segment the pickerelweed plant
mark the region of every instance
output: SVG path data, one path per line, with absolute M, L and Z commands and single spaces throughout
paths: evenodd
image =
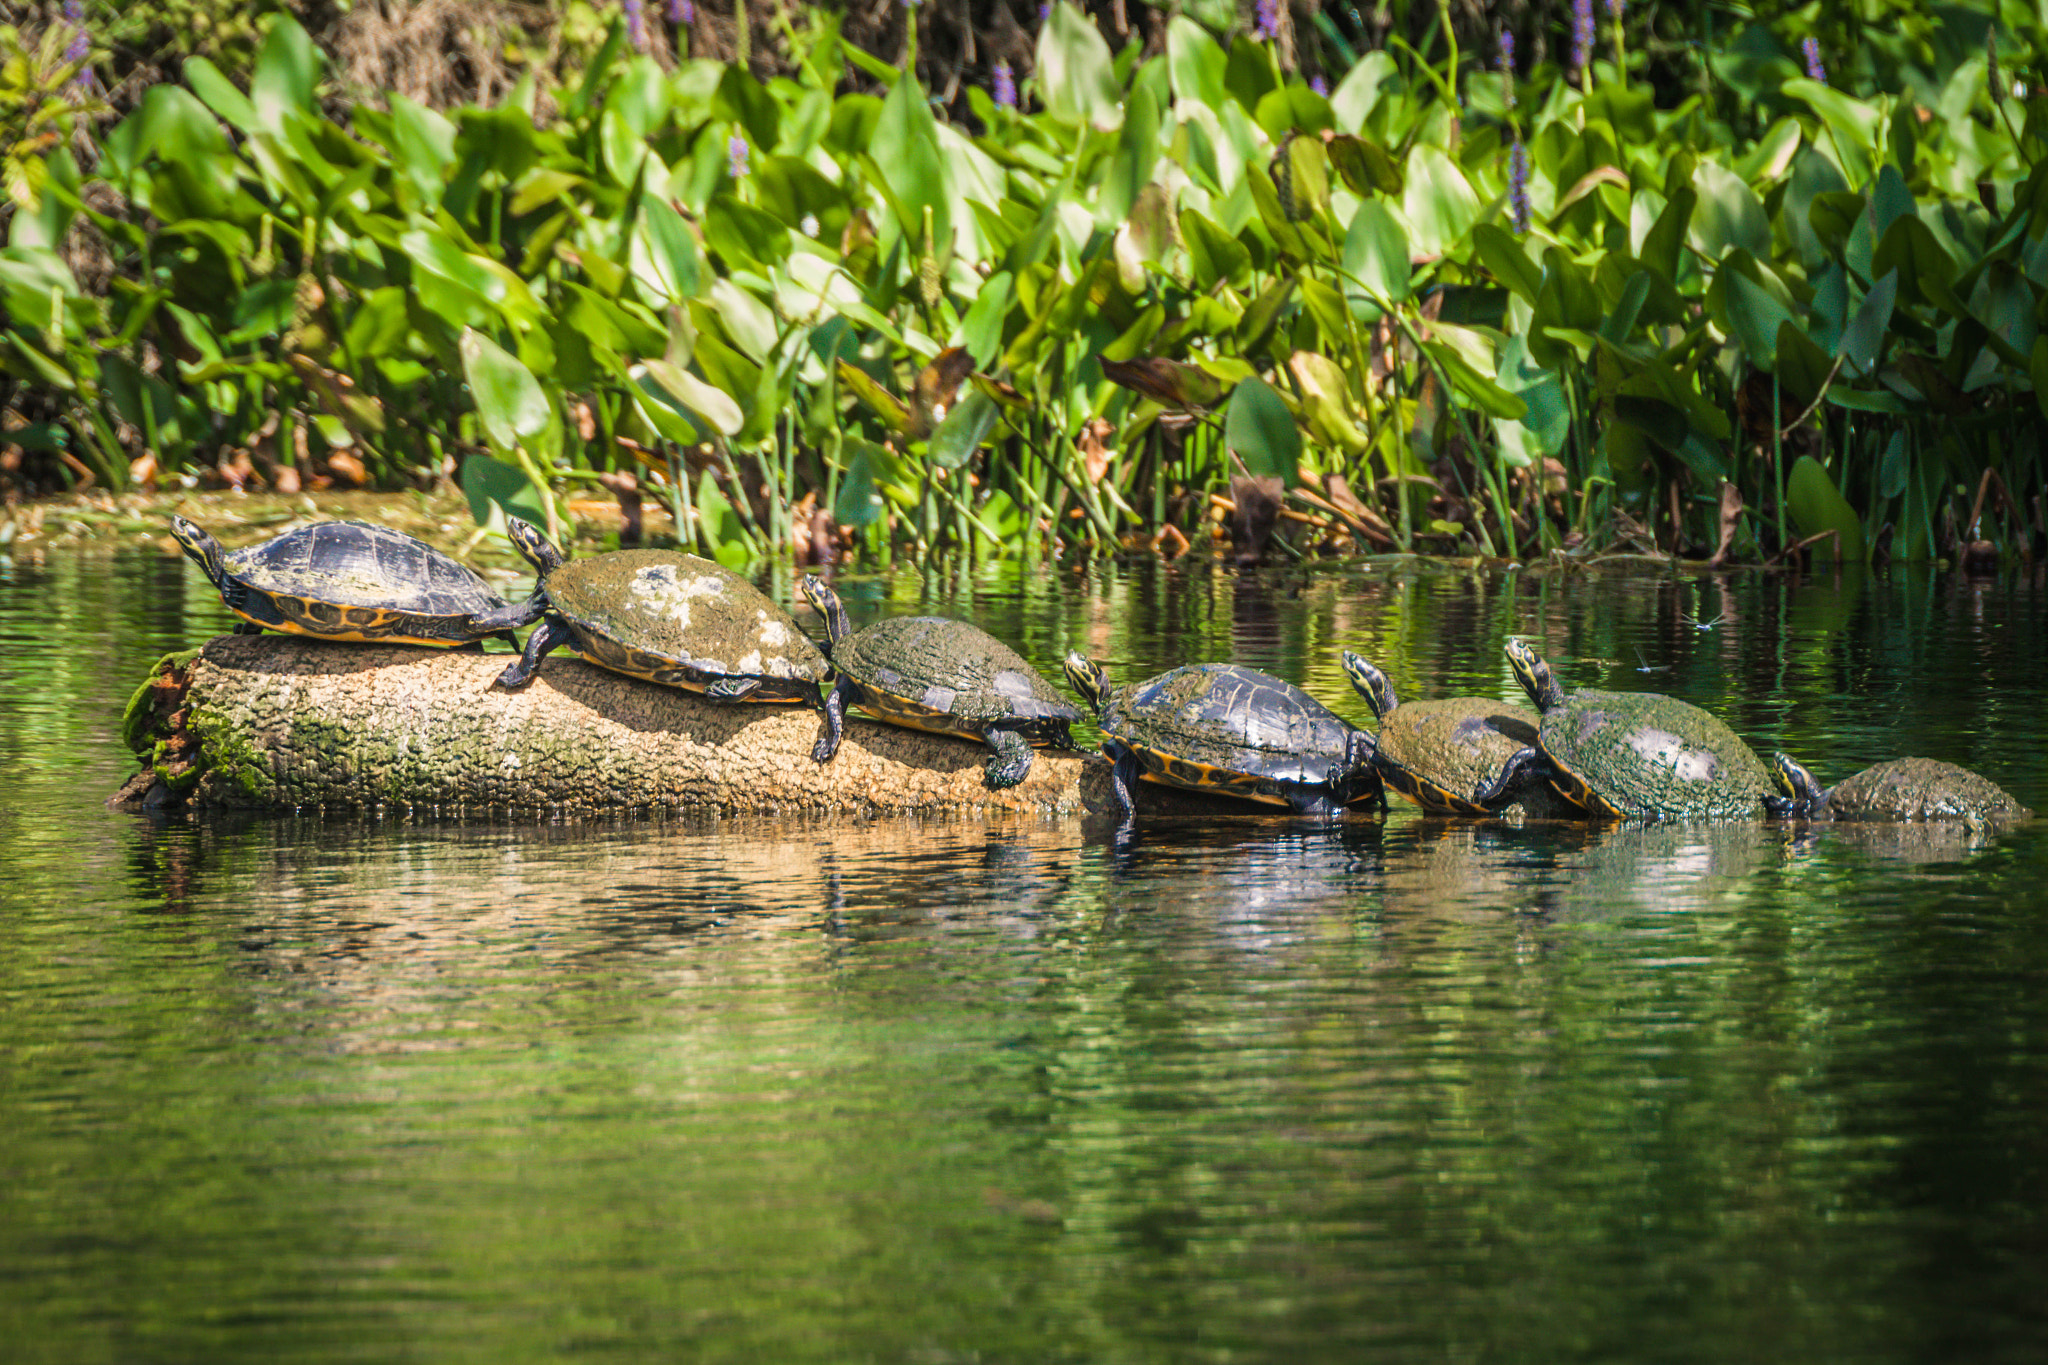
M 332 120 L 322 103 L 322 55 L 288 17 L 270 26 L 246 89 L 199 57 L 106 133 L 89 175 L 58 141 L 14 134 L 20 182 L 43 190 L 12 218 L 0 264 L 8 406 L 38 418 L 9 435 L 62 448 L 104 485 L 213 469 L 241 451 L 259 478 L 361 476 L 386 485 L 457 469 L 480 519 L 561 517 L 565 493 L 631 472 L 673 516 L 677 538 L 735 563 L 829 546 L 862 556 L 1112 551 L 1208 542 L 1224 519 L 1277 499 L 1270 554 L 1396 549 L 1531 556 L 1615 537 L 1762 559 L 1818 536 L 1820 553 L 1932 556 L 1975 540 L 2015 553 L 2040 543 L 2048 357 L 2048 122 L 2033 96 L 2004 113 L 1987 90 L 1985 33 L 1942 30 L 1857 92 L 1840 53 L 1832 88 L 1763 26 L 1728 35 L 1711 60 L 1718 85 L 1661 108 L 1621 61 L 1594 81 L 1590 37 L 1573 71 L 1412 49 L 1363 53 L 1325 96 L 1282 68 L 1274 45 L 1173 17 L 1155 58 L 1057 4 L 1008 90 L 963 86 L 971 119 L 945 123 L 915 79 L 842 41 L 825 10 L 789 31 L 796 74 L 762 83 L 740 62 L 661 63 L 635 50 L 622 15 L 580 84 L 557 92 L 547 119 L 529 80 L 504 105 L 433 112 L 398 96 Z M 1995 48 L 2014 80 L 2039 89 L 2040 30 L 2008 18 Z M 107 246 L 115 285 L 87 293 L 63 248 L 81 222 Z M 26 120 L 74 73 L 59 61 L 6 88 Z

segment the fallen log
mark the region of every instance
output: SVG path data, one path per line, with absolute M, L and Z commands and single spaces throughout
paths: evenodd
M 351 811 L 411 810 L 454 815 L 512 810 L 919 815 L 1012 812 L 1052 817 L 1110 810 L 1109 765 L 1098 755 L 1040 751 L 1025 782 L 1004 791 L 984 786 L 985 746 L 851 718 L 838 756 L 822 766 L 810 759 L 823 719 L 809 707 L 710 703 L 689 692 L 633 680 L 566 656 L 548 659 L 530 686 L 515 692 L 491 686 L 507 656 L 463 650 L 368 646 L 279 635 L 227 636 L 159 662 L 130 705 L 123 733 L 144 767 L 113 799 L 115 804 Z M 1148 786 L 1139 798 L 1145 815 L 1255 813 L 1260 810 Z

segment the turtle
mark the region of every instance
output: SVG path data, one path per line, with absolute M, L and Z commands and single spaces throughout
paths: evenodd
M 1917 757 L 1898 758 L 1871 766 L 1825 791 L 1807 769 L 1781 751 L 1772 760 L 1778 795 L 1766 796 L 1764 804 L 1772 816 L 1782 819 L 1865 821 L 1956 820 L 1974 823 L 2024 819 L 2032 814 L 2006 791 L 1977 773 L 1944 761 Z
M 1530 816 L 1561 818 L 1584 817 L 1585 809 L 1565 800 L 1531 768 L 1523 768 L 1523 779 L 1495 792 L 1490 802 L 1482 803 L 1473 794 L 1493 782 L 1515 752 L 1537 745 L 1540 716 L 1526 708 L 1475 696 L 1402 704 L 1386 674 L 1361 656 L 1345 650 L 1340 656 L 1348 678 L 1380 720 L 1375 749 L 1383 782 L 1428 812 L 1470 816 L 1492 815 L 1518 802 Z
M 1124 833 L 1135 825 L 1132 785 L 1141 778 L 1165 785 L 1289 807 L 1302 814 L 1332 819 L 1341 807 L 1368 800 L 1386 806 L 1372 735 L 1347 723 L 1305 692 L 1280 679 L 1244 666 L 1216 663 L 1183 666 L 1127 687 L 1112 689 L 1102 669 L 1078 651 L 1065 656 L 1064 669 L 1068 682 L 1093 710 L 1104 735 L 1103 752 L 1114 761 L 1113 789 Z
M 833 758 L 842 739 L 844 707 L 854 705 L 884 721 L 905 728 L 982 740 L 994 751 L 985 768 L 984 782 L 992 791 L 1014 786 L 1026 779 L 1033 762 L 1032 744 L 1071 751 L 1069 727 L 1082 713 L 1059 694 L 1014 650 L 974 624 L 944 617 L 899 617 L 876 622 L 855 631 L 837 594 L 814 574 L 801 581 L 801 591 L 824 619 L 828 640 L 825 650 L 837 678 L 823 700 L 827 731 L 814 748 L 813 758 L 821 764 Z
M 521 656 L 495 680 L 506 689 L 525 686 L 547 652 L 568 644 L 585 660 L 628 676 L 692 691 L 718 702 L 803 703 L 823 709 L 820 684 L 829 671 L 825 657 L 782 608 L 747 581 L 713 561 L 681 552 L 654 550 L 615 551 L 569 561 L 533 524 L 507 517 L 507 534 L 540 575 L 534 601 L 507 609 L 497 619 L 511 626 L 540 619 Z
M 1762 799 L 1774 790 L 1771 777 L 1749 746 L 1709 712 L 1659 693 L 1565 692 L 1544 660 L 1526 642 L 1515 639 L 1504 646 L 1511 668 L 1541 715 L 1538 744 L 1511 755 L 1497 780 L 1474 794 L 1482 804 L 1498 798 L 1533 765 L 1560 794 L 1597 816 L 1653 819 L 1749 818 L 1760 816 Z
M 296 528 L 259 545 L 227 552 L 212 535 L 185 517 L 170 517 L 171 534 L 211 580 L 226 607 L 243 620 L 235 633 L 256 634 L 264 630 L 351 642 L 466 646 L 497 637 L 517 648 L 519 641 L 501 615 L 521 611 L 493 592 L 474 571 L 424 542 L 391 528 L 357 521 L 327 521 Z

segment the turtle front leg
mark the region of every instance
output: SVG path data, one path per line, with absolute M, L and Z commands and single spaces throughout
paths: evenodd
M 1340 808 L 1332 798 L 1332 785 L 1315 786 L 1291 782 L 1280 784 L 1279 793 L 1288 803 L 1295 813 L 1306 818 L 1335 821 Z
M 254 622 L 244 620 L 234 626 L 231 633 L 235 635 L 261 635 L 266 628 Z
M 824 714 L 825 732 L 814 747 L 813 758 L 816 763 L 824 763 L 833 758 L 842 740 L 845 697 L 845 681 L 843 677 L 823 696 L 822 710 Z
M 1033 761 L 1032 747 L 1017 730 L 991 729 L 983 737 L 996 754 L 988 762 L 985 771 L 985 785 L 992 790 L 1000 790 L 1020 784 L 1029 774 Z
M 573 636 L 573 629 L 557 618 L 549 618 L 531 632 L 520 658 L 505 669 L 496 680 L 496 685 L 509 689 L 524 687 L 531 679 L 542 659 L 555 648 L 570 642 Z
M 1135 834 L 1135 804 L 1131 788 L 1139 781 L 1140 767 L 1136 752 L 1126 747 L 1118 746 L 1113 753 L 1114 761 L 1111 776 L 1112 794 L 1116 804 L 1119 823 L 1115 838 L 1119 843 L 1128 842 Z
M 1505 762 L 1499 774 L 1490 781 L 1479 785 L 1472 794 L 1472 800 L 1490 812 L 1499 812 L 1518 799 L 1525 782 L 1538 779 L 1543 761 L 1541 750 L 1529 746 L 1514 753 Z

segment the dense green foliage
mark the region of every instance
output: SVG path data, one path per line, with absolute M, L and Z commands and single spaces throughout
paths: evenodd
M 552 521 L 561 489 L 619 467 L 652 479 L 692 539 L 736 563 L 839 530 L 868 551 L 1119 545 L 1210 528 L 1215 505 L 1284 497 L 1298 517 L 1276 544 L 1339 543 L 1523 555 L 1606 535 L 1625 511 L 1669 545 L 1761 557 L 1818 533 L 1858 558 L 1893 524 L 1896 555 L 1931 556 L 1966 538 L 2025 552 L 2041 527 L 2043 394 L 2048 394 L 2048 100 L 2032 97 L 2042 30 L 2032 14 L 1943 10 L 1875 37 L 1848 67 L 1865 97 L 1813 80 L 1762 25 L 1732 33 L 1676 107 L 1658 107 L 1616 20 L 1602 32 L 1603 61 L 1511 79 L 1454 43 L 1364 54 L 1326 97 L 1283 71 L 1271 45 L 1174 18 L 1158 55 L 1112 49 L 1086 16 L 1061 3 L 1042 25 L 1022 111 L 970 88 L 970 123 L 940 121 L 923 87 L 842 40 L 829 13 L 785 36 L 792 75 L 760 82 L 744 66 L 694 59 L 667 69 L 613 33 L 579 85 L 542 97 L 530 80 L 501 105 L 436 112 L 398 95 L 337 122 L 321 106 L 322 54 L 288 16 L 268 28 L 244 89 L 199 55 L 107 133 L 89 175 L 60 147 L 45 156 L 0 249 L 10 407 L 40 417 L 12 439 L 64 447 L 103 483 L 120 486 L 142 449 L 166 473 L 253 448 L 274 465 L 335 460 L 382 482 L 458 468 L 482 520 L 504 506 Z M 64 245 L 82 220 L 106 243 L 114 269 L 103 294 L 82 288 Z

